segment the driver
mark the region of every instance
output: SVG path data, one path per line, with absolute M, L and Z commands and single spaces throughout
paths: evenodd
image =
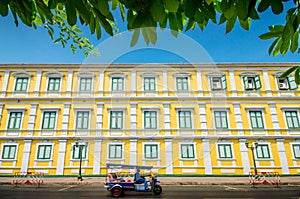
M 144 183 L 144 186 L 145 190 L 148 190 L 148 187 L 147 182 L 144 176 L 141 176 L 140 172 L 139 174 L 140 170 L 138 167 L 135 174 L 135 181 L 138 183 Z

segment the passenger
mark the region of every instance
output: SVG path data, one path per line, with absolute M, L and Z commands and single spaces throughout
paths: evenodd
M 144 183 L 144 186 L 145 190 L 148 190 L 148 187 L 147 182 L 144 176 L 141 176 L 140 172 L 139 174 L 140 170 L 138 167 L 137 170 L 135 174 L 135 182 L 138 183 Z

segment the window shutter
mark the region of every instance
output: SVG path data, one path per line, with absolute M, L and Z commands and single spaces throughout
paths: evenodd
M 291 90 L 297 89 L 298 86 L 295 81 L 295 77 L 294 76 L 290 76 L 288 77 L 287 78 L 290 91 Z
M 226 89 L 227 88 L 226 77 L 224 74 L 221 78 L 221 81 L 222 89 Z
M 256 89 L 260 89 L 261 87 L 261 83 L 259 75 L 256 75 L 254 78 L 255 83 L 255 87 Z
M 249 89 L 248 78 L 249 77 L 245 76 L 243 78 L 244 86 L 246 90 Z

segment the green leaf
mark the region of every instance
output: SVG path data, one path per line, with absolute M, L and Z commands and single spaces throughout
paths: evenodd
M 204 23 L 205 19 L 202 13 L 198 10 L 197 10 L 195 14 L 194 18 L 196 22 L 201 24 Z
M 290 49 L 293 54 L 298 48 L 299 42 L 298 44 L 299 38 L 299 31 L 296 31 L 293 36 L 292 39 Z
M 194 20 L 190 19 L 189 18 L 185 31 L 187 31 L 191 29 L 194 30 L 196 23 Z
M 226 18 L 223 13 L 220 18 L 219 25 L 222 24 L 228 20 Z
M 59 38 L 54 41 L 52 42 L 55 44 L 56 44 L 62 40 L 62 38 Z
M 237 15 L 237 11 L 235 6 L 231 6 L 225 13 L 224 11 L 224 15 L 228 20 L 232 18 L 236 15 Z
M 209 5 L 215 0 L 205 0 L 208 5 Z
M 150 42 L 150 38 L 147 31 L 147 28 L 142 28 L 141 31 L 142 29 L 142 34 L 145 41 L 148 46 Z
M 123 5 L 120 5 L 120 11 L 122 18 L 123 21 L 125 21 L 126 15 L 126 13 Z
M 293 67 L 292 67 L 285 71 L 285 72 L 279 77 L 284 78 L 288 76 L 300 66 L 295 66 Z
M 151 6 L 150 7 L 150 11 L 154 20 L 160 23 L 162 23 L 164 20 L 166 14 L 164 8 L 163 4 L 161 0 L 153 0 L 153 2 Z
M 70 25 L 72 26 L 76 24 L 77 20 L 76 10 L 73 3 L 72 4 L 72 0 L 68 0 L 65 5 L 66 8 L 67 20 L 69 24 Z
M 281 0 L 272 0 L 271 2 L 272 10 L 274 14 L 278 14 L 282 13 L 283 9 L 283 4 Z
M 244 20 L 244 21 L 239 19 L 240 24 L 243 29 L 248 30 L 250 29 L 250 24 L 251 22 L 249 17 L 248 19 Z
M 300 67 L 298 67 L 295 72 L 295 81 L 297 84 L 298 86 L 300 83 Z
M 234 26 L 236 21 L 236 17 L 233 17 L 227 21 L 226 26 L 226 33 L 228 33 L 232 30 Z
M 1 16 L 5 17 L 6 16 L 8 15 L 8 1 L 6 0 L 2 0 L 2 2 L 0 4 L 0 12 Z
M 278 38 L 274 40 L 270 46 L 268 50 L 268 54 L 271 55 L 274 49 L 275 45 L 277 45 L 277 43 L 279 40 L 279 38 Z
M 192 0 L 186 0 L 185 3 L 185 15 L 189 18 L 193 18 L 197 9 L 195 5 L 195 2 Z
M 280 52 L 281 47 L 282 43 L 282 39 L 279 39 L 275 47 L 274 48 L 272 55 L 275 56 L 277 56 Z
M 243 21 L 247 19 L 246 18 L 248 17 L 248 8 L 250 1 L 251 0 L 239 0 L 236 6 L 237 8 L 237 15 L 239 19 Z
M 279 32 L 268 32 L 263 34 L 259 36 L 260 39 L 265 40 L 272 39 L 273 38 L 280 37 L 282 35 L 282 31 L 277 31 Z
M 171 32 L 176 38 L 178 34 L 178 28 L 176 16 L 174 13 L 169 13 L 169 22 L 171 30 Z
M 99 11 L 100 11 L 102 15 L 107 16 L 110 12 L 109 7 L 108 0 L 98 0 L 98 5 Z
M 260 19 L 260 18 L 255 8 L 251 10 L 249 14 L 249 17 L 252 19 L 256 20 Z
M 179 4 L 179 1 L 177 0 L 165 0 L 165 8 L 170 12 L 176 12 L 178 8 Z M 187 1 L 191 1 L 193 0 L 189 0 Z
M 285 55 L 287 52 L 290 46 L 290 41 L 288 40 L 282 40 L 282 44 L 280 48 L 280 53 L 283 55 Z
M 183 29 L 183 17 L 181 12 L 177 12 L 176 15 L 177 22 L 178 28 L 178 30 L 182 31 Z
M 285 26 L 281 25 L 271 25 L 273 26 L 269 26 L 268 29 L 273 32 L 273 31 L 280 32 L 278 31 L 283 31 Z
M 91 33 L 92 34 L 96 33 L 95 32 L 95 19 L 93 15 L 91 15 L 90 24 L 89 25 Z
M 95 28 L 98 41 L 101 37 L 101 29 L 100 25 L 98 21 L 95 21 Z
M 258 9 L 256 9 L 260 12 L 264 12 L 271 4 L 271 1 L 273 0 L 261 0 L 261 1 L 258 6 Z
M 222 0 L 220 4 L 220 8 L 223 13 L 227 11 L 231 6 L 229 1 L 225 0 Z
M 136 45 L 138 41 L 140 33 L 140 29 L 138 28 L 136 29 L 134 29 L 134 31 L 130 45 L 130 47 L 132 47 Z

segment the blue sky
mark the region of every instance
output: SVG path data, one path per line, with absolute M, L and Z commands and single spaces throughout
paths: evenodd
M 111 38 L 104 33 L 100 41 L 96 39 L 96 35 L 91 35 L 87 27 L 82 28 L 84 34 L 95 46 L 99 47 L 101 55 L 97 58 L 93 57 L 86 58 L 79 49 L 74 56 L 69 47 L 64 48 L 59 44 L 53 44 L 44 28 L 39 28 L 37 31 L 22 24 L 16 27 L 11 16 L 5 17 L 0 17 L 1 36 L 0 39 L 0 63 L 85 63 L 83 62 L 104 63 L 110 62 L 117 63 L 155 63 L 208 62 L 289 62 L 299 62 L 299 54 L 294 54 L 288 53 L 284 56 L 278 55 L 277 57 L 269 56 L 267 51 L 272 40 L 261 40 L 257 37 L 263 33 L 267 32 L 269 25 L 284 23 L 285 15 L 274 16 L 269 9 L 266 13 L 260 14 L 261 20 L 253 21 L 249 31 L 245 31 L 237 24 L 231 33 L 225 35 L 225 26 L 211 23 L 207 26 L 203 32 L 197 28 L 193 31 L 180 33 L 178 40 L 167 31 L 160 32 L 157 44 L 146 46 L 142 40 L 133 48 L 129 48 L 130 40 L 130 33 L 126 32 L 126 24 L 118 21 L 120 35 Z M 121 47 L 119 46 L 124 46 L 124 49 L 118 51 Z M 174 50 L 179 48 L 183 51 Z M 115 54 L 113 57 L 109 56 Z

